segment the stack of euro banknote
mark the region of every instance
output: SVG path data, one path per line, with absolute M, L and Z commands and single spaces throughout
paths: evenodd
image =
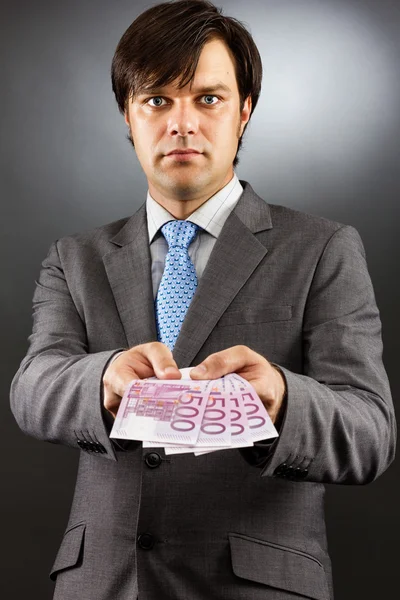
M 190 375 L 190 368 L 181 369 L 182 378 L 178 380 L 160 380 L 153 378 L 131 381 L 125 391 L 110 434 L 111 438 L 134 440 L 141 440 L 144 447 L 163 447 L 166 454 L 193 453 L 197 456 L 203 454 L 219 450 L 252 446 L 257 441 L 273 438 L 279 436 L 265 407 L 254 389 L 245 379 L 234 373 L 215 380 L 191 380 Z

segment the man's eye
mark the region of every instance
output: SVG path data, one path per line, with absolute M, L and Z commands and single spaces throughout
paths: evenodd
M 148 102 L 151 105 L 149 106 L 157 107 L 162 106 L 162 103 L 164 99 L 161 97 L 157 96 L 149 99 Z M 151 102 L 154 102 L 154 104 L 151 104 Z
M 145 102 L 148 104 L 152 107 L 160 107 L 165 105 L 165 100 L 164 98 L 160 96 L 156 96 L 149 99 Z M 202 96 L 202 100 L 203 98 L 205 104 L 210 106 L 216 104 L 218 101 L 218 97 L 213 95 L 206 95 Z
M 205 99 L 205 104 L 211 105 L 215 104 L 218 100 L 217 96 L 211 95 L 206 95 L 202 97 Z

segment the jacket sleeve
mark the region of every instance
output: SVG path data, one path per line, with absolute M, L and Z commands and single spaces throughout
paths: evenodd
M 10 397 L 12 412 L 21 430 L 26 434 L 45 441 L 62 444 L 81 449 L 111 460 L 117 460 L 116 449 L 124 449 L 109 436 L 114 418 L 103 406 L 102 378 L 109 361 L 116 352 L 125 348 L 119 348 L 89 354 L 85 325 L 76 308 L 65 278 L 55 242 L 51 246 L 47 258 L 43 261 L 33 298 L 33 331 L 29 338 L 29 349 L 12 381 Z
M 260 460 L 261 475 L 301 481 L 349 484 L 365 484 L 376 479 L 394 459 L 396 442 L 396 423 L 389 384 L 382 360 L 381 322 L 367 265 L 364 248 L 358 232 L 352 226 L 343 226 L 330 237 L 317 264 L 306 302 L 303 325 L 303 373 L 295 373 L 280 365 L 287 384 L 286 408 L 278 439 L 263 452 L 262 443 L 255 450 Z

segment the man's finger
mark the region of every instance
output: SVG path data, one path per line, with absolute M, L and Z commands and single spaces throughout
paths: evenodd
M 151 343 L 140 345 L 123 352 L 110 364 L 103 377 L 104 391 L 104 407 L 115 415 L 117 411 L 126 388 L 131 381 L 135 379 L 141 379 L 154 376 L 154 375 L 160 379 L 181 379 L 181 374 L 169 348 L 160 342 L 151 342 Z
M 210 355 L 201 363 L 195 367 L 190 372 L 190 377 L 196 379 L 216 379 L 230 373 L 237 372 L 245 367 L 256 363 L 258 355 L 246 346 L 238 345 Z
M 134 368 L 128 364 L 119 366 L 121 367 L 114 370 L 110 379 L 104 380 L 105 389 L 110 388 L 116 394 L 121 397 L 122 397 L 126 388 L 130 381 L 140 378 Z
M 160 379 L 180 379 L 181 375 L 176 362 L 173 357 L 171 350 L 164 344 L 159 342 L 151 342 L 153 343 L 145 344 L 143 352 L 152 366 L 156 377 Z

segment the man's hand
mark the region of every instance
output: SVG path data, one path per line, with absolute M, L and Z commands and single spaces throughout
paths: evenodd
M 236 373 L 251 383 L 267 410 L 273 423 L 277 423 L 283 411 L 280 413 L 285 395 L 286 389 L 284 378 L 278 369 L 272 365 L 262 356 L 246 346 L 238 345 L 210 355 L 201 363 L 191 370 L 190 377 L 194 379 L 216 379 L 230 373 Z
M 125 351 L 110 364 L 106 370 L 103 377 L 104 395 L 104 406 L 115 418 L 123 395 L 126 387 L 130 381 L 155 376 L 159 379 L 181 379 L 181 374 L 169 348 L 165 344 L 158 342 L 152 342 L 137 346 Z

